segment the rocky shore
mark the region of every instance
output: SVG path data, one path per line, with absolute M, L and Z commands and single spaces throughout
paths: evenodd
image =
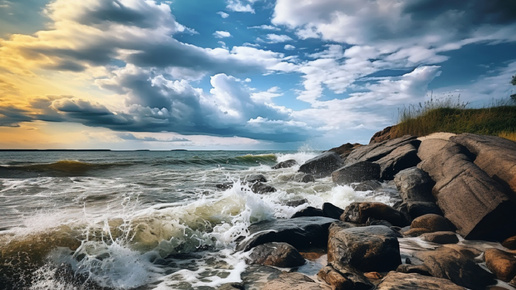
M 469 134 L 438 134 L 420 138 L 409 136 L 386 140 L 376 135 L 369 145 L 346 144 L 328 151 L 300 166 L 298 181 L 309 182 L 315 178 L 330 177 L 337 185 L 351 185 L 362 190 L 373 190 L 383 183 L 395 183 L 402 201 L 392 206 L 378 202 L 355 202 L 343 209 L 327 202 L 320 208 L 309 207 L 295 214 L 292 218 L 254 224 L 249 229 L 251 236 L 240 241 L 237 250 L 248 253 L 249 268 L 241 283 L 223 285 L 220 289 L 482 289 L 516 289 L 516 143 L 502 138 Z M 326 256 L 325 263 L 316 275 L 310 277 L 296 270 L 308 260 L 320 259 Z M 253 190 L 265 194 L 275 189 L 267 187 L 265 178 L 254 177 L 247 182 L 253 182 Z M 282 168 L 296 165 L 294 160 L 278 164 L 273 168 Z M 424 242 L 430 247 L 409 249 L 411 245 Z

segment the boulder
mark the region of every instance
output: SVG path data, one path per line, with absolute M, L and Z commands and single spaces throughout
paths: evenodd
M 403 236 L 408 237 L 417 237 L 423 234 L 429 233 L 432 232 L 428 229 L 422 228 L 411 228 L 408 230 L 402 231 Z
M 342 214 L 344 211 L 344 210 L 330 203 L 326 202 L 327 203 L 324 203 L 322 207 L 322 211 L 324 216 L 336 219 L 339 219 Z
M 338 153 L 343 159 L 345 158 L 355 149 L 363 145 L 358 143 L 350 144 L 352 143 L 347 143 L 337 147 L 333 148 L 327 151 Z
M 319 279 L 331 285 L 332 289 L 336 289 L 363 290 L 368 290 L 373 288 L 373 284 L 371 284 L 363 274 L 357 271 L 350 267 L 340 267 L 336 270 L 331 264 L 324 267 L 319 271 L 317 275 Z
M 267 181 L 266 177 L 262 174 L 252 174 L 245 177 L 244 182 L 249 183 L 263 182 L 267 182 Z
M 432 189 L 435 184 L 428 174 L 422 170 L 416 167 L 411 167 L 401 171 L 394 177 L 394 181 L 402 199 L 405 203 L 418 201 L 421 202 L 436 202 L 432 194 Z
M 496 275 L 497 278 L 503 281 L 508 282 L 515 278 L 516 274 L 516 259 L 513 255 L 501 250 L 494 248 L 490 248 L 485 251 L 484 256 L 486 264 L 489 270 Z
M 502 243 L 503 246 L 511 250 L 516 250 L 516 236 L 512 236 L 504 240 Z
M 276 290 L 280 289 L 301 290 L 329 290 L 329 288 L 319 284 L 307 276 L 300 273 L 294 272 L 292 273 L 284 272 L 279 275 L 279 277 L 264 284 L 261 290 Z
M 440 208 L 433 202 L 432 202 L 411 201 L 406 203 L 407 211 L 408 215 L 413 219 L 428 214 L 444 215 L 443 214 Z
M 376 287 L 377 290 L 397 290 L 401 289 L 414 290 L 420 289 L 433 290 L 465 290 L 465 288 L 461 287 L 446 279 L 431 277 L 426 276 L 415 273 L 402 273 L 390 271 L 385 277 Z
M 514 198 L 516 198 L 516 142 L 503 138 L 494 136 L 478 135 L 466 133 L 451 137 L 450 140 L 465 147 L 476 156 L 474 160 L 474 163 L 496 181 L 502 184 L 512 192 Z
M 396 269 L 401 263 L 399 244 L 397 238 L 397 233 L 385 226 L 374 226 L 350 228 L 343 227 L 338 223 L 333 223 L 329 230 L 328 247 L 328 264 L 343 266 L 349 265 L 363 272 L 376 271 L 382 272 Z
M 420 142 L 416 137 L 407 135 L 402 137 L 394 139 L 359 147 L 352 151 L 345 160 L 345 164 L 349 165 L 357 162 L 364 161 L 374 162 L 388 155 L 397 148 L 402 146 L 406 144 L 411 144 L 416 148 L 419 146 Z
M 404 169 L 412 167 L 417 165 L 421 161 L 417 155 L 417 147 L 412 144 L 408 143 L 395 148 L 391 153 L 374 162 L 380 165 L 381 173 L 381 179 L 386 180 L 392 180 L 397 173 Z
M 422 235 L 421 234 L 421 239 L 425 241 L 430 242 L 441 244 L 455 244 L 459 242 L 459 240 L 456 234 L 456 233 L 449 231 L 437 231 L 439 232 L 426 233 Z
M 259 194 L 263 194 L 267 193 L 276 192 L 277 190 L 273 187 L 269 185 L 265 184 L 261 182 L 257 182 L 251 185 L 251 190 L 255 193 Z
M 462 250 L 455 248 L 444 246 L 434 250 L 418 252 L 415 253 L 416 258 L 422 260 L 424 265 L 427 267 L 431 275 L 438 278 L 445 278 L 461 286 L 472 289 L 485 289 L 487 286 L 495 283 L 494 276 L 476 264 L 476 263 L 471 255 L 467 253 L 467 249 Z
M 291 180 L 297 182 L 301 182 L 306 183 L 311 182 L 315 182 L 315 178 L 310 174 L 303 173 L 299 172 L 294 175 L 293 176 Z
M 298 164 L 296 160 L 292 159 L 291 159 L 284 161 L 280 162 L 273 166 L 272 165 L 272 169 L 289 168 L 294 166 Z
M 385 220 L 393 225 L 402 227 L 409 224 L 406 218 L 402 213 L 387 205 L 379 202 L 354 202 L 347 206 L 340 218 L 343 221 L 364 224 L 369 218 L 373 218 L 379 220 Z
M 294 267 L 303 265 L 305 262 L 305 260 L 295 248 L 289 244 L 273 242 L 260 245 L 254 248 L 250 256 L 251 263 L 271 266 L 284 267 Z
M 441 216 L 434 214 L 427 214 L 422 216 L 418 217 L 412 221 L 411 225 L 411 229 L 420 228 L 426 229 L 431 232 L 444 231 L 453 231 L 454 229 L 453 227 L 447 219 Z
M 302 250 L 320 247 L 325 248 L 328 241 L 328 229 L 331 223 L 335 222 L 335 219 L 324 217 L 299 217 L 290 219 L 281 219 L 262 222 L 249 226 L 250 236 L 240 242 L 236 249 L 239 251 L 247 251 L 259 245 L 271 242 L 284 242 L 290 244 L 300 251 Z
M 457 227 L 457 231 L 464 237 L 468 239 L 481 239 L 498 240 L 516 233 L 516 205 L 510 201 L 503 187 L 492 179 L 488 175 L 472 162 L 471 154 L 461 146 L 449 141 L 430 139 L 422 142 L 419 150 L 419 154 L 422 160 L 418 167 L 428 173 L 436 183 L 433 189 L 433 194 L 445 216 L 449 220 Z
M 306 217 L 314 217 L 318 216 L 322 217 L 325 216 L 322 209 L 315 208 L 315 207 L 310 206 L 306 208 L 299 211 L 294 214 L 291 218 Z
M 381 188 L 382 184 L 377 180 L 366 180 L 366 181 L 358 183 L 352 183 L 351 186 L 355 191 L 372 191 Z
M 300 166 L 299 171 L 305 173 L 310 174 L 317 178 L 329 176 L 333 171 L 337 169 L 343 165 L 343 161 L 337 153 L 333 152 L 326 152 L 307 161 L 302 165 Z
M 362 161 L 340 168 L 336 170 L 331 174 L 333 182 L 337 184 L 348 184 L 358 182 L 362 182 L 368 180 L 376 180 L 380 179 L 380 165 L 370 162 Z
M 370 140 L 369 144 L 379 143 L 388 140 L 393 139 L 394 133 L 396 126 L 390 126 L 388 127 L 387 127 L 382 130 L 375 133 Z

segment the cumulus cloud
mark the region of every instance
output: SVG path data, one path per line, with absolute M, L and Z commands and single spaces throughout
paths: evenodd
M 217 12 L 217 14 L 221 16 L 223 19 L 224 17 L 224 19 L 229 17 L 229 14 L 225 12 L 221 11 Z
M 252 5 L 256 0 L 226 0 L 227 4 L 226 8 L 231 11 L 238 12 L 256 13 L 255 12 L 255 11 L 252 6 Z
M 267 41 L 270 43 L 280 43 L 289 41 L 293 40 L 292 38 L 286 35 L 272 34 L 268 34 L 266 37 Z
M 213 35 L 217 38 L 226 38 L 231 37 L 231 34 L 229 32 L 225 31 L 215 31 Z

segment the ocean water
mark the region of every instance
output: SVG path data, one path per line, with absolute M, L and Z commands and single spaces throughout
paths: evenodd
M 246 253 L 235 252 L 237 239 L 248 236 L 247 227 L 253 223 L 268 220 L 288 218 L 298 211 L 309 206 L 320 207 L 326 201 L 343 208 L 354 201 L 371 200 L 392 204 L 397 199 L 390 185 L 386 184 L 378 191 L 355 191 L 349 186 L 335 186 L 329 178 L 319 179 L 312 183 L 303 183 L 292 181 L 300 166 L 275 170 L 270 167 L 279 162 L 294 158 L 300 164 L 321 153 L 309 151 L 289 152 L 193 151 L 2 151 L 0 157 L 0 289 L 214 289 L 226 283 L 242 281 L 241 275 L 246 269 Z M 277 191 L 273 193 L 255 194 L 243 181 L 250 174 L 263 174 Z M 308 262 L 305 271 L 318 271 L 318 266 Z M 231 183 L 230 189 L 218 189 L 216 184 Z M 300 205 L 290 206 L 295 201 L 301 201 Z

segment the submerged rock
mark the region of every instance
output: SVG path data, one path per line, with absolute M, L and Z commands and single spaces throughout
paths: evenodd
M 385 226 L 374 226 L 350 228 L 346 225 L 335 223 L 329 228 L 328 251 L 328 263 L 334 265 L 338 264 L 342 266 L 349 265 L 361 271 L 367 272 L 372 271 L 387 271 L 396 269 L 401 262 L 400 250 L 396 232 Z
M 251 262 L 257 264 L 272 266 L 283 267 L 294 267 L 303 265 L 305 262 L 305 260 L 295 248 L 287 243 L 283 243 L 273 242 L 260 245 L 254 248 L 253 249 L 250 255 Z
M 337 153 L 331 152 L 326 152 L 307 161 L 302 165 L 300 166 L 299 171 L 305 173 L 310 174 L 317 178 L 329 176 L 335 170 L 342 166 L 343 162 L 341 158 Z

